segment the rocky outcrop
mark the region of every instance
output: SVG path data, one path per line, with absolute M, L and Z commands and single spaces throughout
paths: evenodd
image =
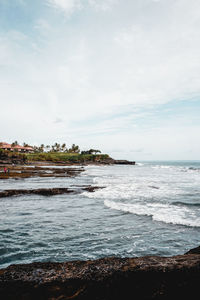
M 29 189 L 16 189 L 6 190 L 0 191 L 0 198 L 15 196 L 26 195 L 35 194 L 39 195 L 48 196 L 64 194 L 78 194 L 83 192 L 84 191 L 93 192 L 98 189 L 103 188 L 103 187 L 96 186 L 92 186 L 88 185 L 89 186 L 84 186 L 82 187 L 80 186 L 76 188 L 49 188 Z
M 135 258 L 105 258 L 93 261 L 79 261 L 60 263 L 35 263 L 24 265 L 12 265 L 5 269 L 0 270 L 0 294 L 2 300 L 31 300 L 36 299 L 40 300 L 51 299 L 60 299 L 115 300 L 122 300 L 135 299 L 139 300 L 156 299 L 167 299 L 171 300 L 176 299 L 198 299 L 200 292 L 200 287 L 199 283 L 200 277 L 200 254 L 187 254 L 171 257 L 162 257 L 154 256 Z
M 86 160 L 85 165 L 93 164 L 100 165 L 133 165 L 137 164 L 133 161 L 123 160 L 117 160 L 110 158 L 106 158 L 108 159 L 101 160 L 97 161 L 99 160 L 93 162 L 87 161 Z
M 187 252 L 185 253 L 188 254 L 199 254 L 200 256 L 200 246 L 195 248 L 194 248 L 190 250 Z
M 135 161 L 121 160 L 114 160 L 114 164 L 125 165 L 135 165 Z
M 74 177 L 78 175 L 85 170 L 84 169 L 83 167 L 76 168 L 70 167 L 72 168 L 47 167 L 48 166 L 43 167 L 39 166 L 18 166 L 14 165 L 16 166 L 11 166 L 7 167 L 7 171 L 8 172 L 4 173 L 4 167 L 0 168 L 0 179 L 5 179 L 14 178 L 19 179 L 19 178 L 40 177 Z
M 23 165 L 25 164 L 25 160 L 24 159 L 14 158 L 10 158 L 6 159 L 1 159 L 0 161 L 0 165 L 10 165 L 14 164 L 19 165 Z

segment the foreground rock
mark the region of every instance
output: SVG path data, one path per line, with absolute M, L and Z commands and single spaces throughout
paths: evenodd
M 198 247 L 197 247 L 188 251 L 186 254 L 199 254 L 200 256 L 200 246 Z
M 46 299 L 64 299 L 119 300 L 137 299 L 135 300 L 154 299 L 167 299 L 171 300 L 176 299 L 198 299 L 200 292 L 200 254 L 188 254 L 171 257 L 156 257 L 126 258 L 106 258 L 93 261 L 79 261 L 60 263 L 35 263 L 24 265 L 13 265 L 5 269 L 0 270 L 0 294 L 2 300 L 7 299 L 13 300 Z
M 15 189 L 0 191 L 0 198 L 15 196 L 26 195 L 35 194 L 39 195 L 48 196 L 64 194 L 71 194 L 69 193 L 77 194 L 81 193 L 84 191 L 93 192 L 98 189 L 103 188 L 103 187 L 96 186 L 92 186 L 88 185 L 89 186 L 85 186 L 81 187 L 81 186 L 74 188 L 49 188 L 29 189 Z

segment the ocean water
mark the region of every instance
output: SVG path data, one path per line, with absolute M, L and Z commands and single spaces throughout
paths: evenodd
M 200 161 L 189 162 L 140 162 L 135 165 L 93 166 L 86 167 L 84 172 L 75 178 L 32 178 L 16 180 L 0 180 L 0 190 L 8 189 L 50 187 L 69 187 L 75 185 L 83 185 L 87 184 L 106 187 L 93 193 L 85 192 L 78 195 L 58 195 L 49 197 L 36 195 L 25 195 L 0 199 L 0 268 L 6 267 L 11 264 L 28 263 L 38 261 L 61 261 L 94 259 L 107 256 L 130 257 L 149 255 L 155 255 L 170 256 L 184 253 L 191 248 L 199 246 L 200 242 Z

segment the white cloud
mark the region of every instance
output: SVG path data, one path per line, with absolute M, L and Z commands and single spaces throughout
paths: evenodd
M 120 1 L 117 0 L 99 0 L 101 1 L 97 0 L 88 0 L 89 5 L 95 9 L 96 10 L 108 11 L 109 10 L 112 8 L 114 8 L 112 7 Z
M 186 97 L 193 93 L 200 94 L 199 66 L 200 56 L 198 49 L 200 49 L 199 28 L 195 24 L 194 19 L 185 22 L 185 13 L 190 14 L 192 9 L 186 10 L 187 5 L 182 4 L 182 9 L 180 14 L 178 0 L 174 5 L 175 11 L 174 15 L 168 15 L 168 11 L 164 12 L 160 11 L 164 16 L 166 22 L 158 27 L 153 24 L 150 28 L 146 28 L 146 24 L 132 25 L 128 28 L 123 29 L 116 35 L 114 39 L 116 43 L 123 61 L 121 72 L 123 75 L 121 85 L 123 90 L 132 91 L 133 96 L 145 98 L 151 101 L 152 98 L 153 103 L 167 101 L 171 99 Z M 197 14 L 195 10 L 194 15 Z
M 61 10 L 62 11 L 67 14 L 70 14 L 77 10 L 79 10 L 83 7 L 82 6 L 81 0 L 47 0 L 49 5 L 51 5 L 56 8 Z
M 39 15 L 31 34 L 25 34 L 17 30 L 11 30 L 0 34 L 0 79 L 2 108 L 0 114 L 1 127 L 8 122 L 9 126 L 4 129 L 4 139 L 13 138 L 18 135 L 28 142 L 36 141 L 41 142 L 65 141 L 79 142 L 87 146 L 95 144 L 97 148 L 112 149 L 119 149 L 119 142 L 129 150 L 129 155 L 136 156 L 141 159 L 147 153 L 154 153 L 158 156 L 165 156 L 173 147 L 177 157 L 180 150 L 187 148 L 187 141 L 190 137 L 190 131 L 197 133 L 198 126 L 185 127 L 175 122 L 170 128 L 170 122 L 166 126 L 159 124 L 141 127 L 138 121 L 142 119 L 145 123 L 149 116 L 148 111 L 159 105 L 193 98 L 200 95 L 200 3 L 193 0 L 189 3 L 185 0 L 163 1 L 156 2 L 143 0 L 127 1 L 125 6 L 124 1 L 88 1 L 47 0 L 50 5 L 59 9 L 69 15 L 77 10 L 84 9 L 76 21 L 59 14 L 53 16 Z M 87 7 L 102 11 L 112 8 L 113 14 L 96 13 Z M 197 158 L 198 140 L 192 153 Z M 194 144 L 195 136 L 192 132 L 190 146 Z M 138 149 L 147 149 L 142 152 L 136 151 Z M 161 139 L 162 145 L 158 145 Z M 183 129 L 184 135 L 180 134 Z M 179 145 L 175 146 L 177 140 Z M 158 149 L 162 150 L 160 155 Z
M 83 8 L 88 6 L 96 10 L 97 11 L 108 11 L 120 0 L 47 0 L 47 2 L 49 5 L 59 9 L 68 15 L 71 14 L 77 10 L 83 9 Z
M 39 31 L 40 34 L 43 34 L 47 36 L 47 35 L 52 29 L 52 27 L 47 20 L 40 18 L 42 19 L 39 19 L 37 20 L 35 25 L 34 28 Z

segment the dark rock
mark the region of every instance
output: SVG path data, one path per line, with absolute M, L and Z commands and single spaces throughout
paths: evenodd
M 194 248 L 190 250 L 187 252 L 185 253 L 188 254 L 200 254 L 200 246 L 195 248 Z
M 200 277 L 200 255 L 196 254 L 190 254 L 171 257 L 158 257 L 154 256 L 135 258 L 106 258 L 93 261 L 77 261 L 61 263 L 35 263 L 24 265 L 12 265 L 5 269 L 0 270 L 0 294 L 2 300 L 31 300 L 36 299 L 40 300 L 51 299 L 107 300 L 123 300 L 134 299 L 138 300 L 163 299 L 175 300 L 182 299 L 198 299 L 200 291 L 200 287 L 199 283 Z
M 120 160 L 114 160 L 114 164 L 125 165 L 135 165 L 135 162 L 134 161 Z
M 153 186 L 148 186 L 151 188 L 155 189 L 159 189 L 159 187 Z
M 3 168 L 0 168 L 0 179 L 5 179 L 14 178 L 18 179 L 19 178 L 40 177 L 73 177 L 78 176 L 81 172 L 85 171 L 83 167 L 77 168 L 59 168 L 53 167 L 55 168 L 49 167 L 40 167 L 36 166 L 32 167 L 28 166 L 21 166 L 13 165 L 11 166 L 7 166 L 7 169 L 9 169 L 9 173 L 4 173 Z
M 82 188 L 82 189 L 89 192 L 95 192 L 96 190 L 104 188 L 105 187 L 95 186 L 89 186 Z
M 0 192 L 0 198 L 4 197 L 19 196 L 17 195 L 32 194 L 45 195 L 45 196 L 61 194 L 70 193 L 74 191 L 67 188 L 41 188 L 39 189 L 33 189 L 29 190 L 27 189 L 5 190 Z
M 111 165 L 115 164 L 124 165 L 135 165 L 135 162 L 134 161 L 122 160 L 116 160 L 112 158 L 108 157 L 110 158 L 104 159 L 102 159 L 98 161 L 99 160 L 91 161 L 85 161 L 85 165 L 91 165 L 89 164 L 100 165 Z
M 78 189 L 64 188 L 48 188 L 30 189 L 16 189 L 0 191 L 0 198 L 15 196 L 24 195 L 34 194 L 46 196 L 58 195 L 62 194 L 77 193 L 75 194 L 81 193 L 84 191 L 93 192 L 98 189 L 103 188 L 103 187 L 96 186 L 92 186 L 88 185 L 90 186 L 85 186 L 77 188 Z

